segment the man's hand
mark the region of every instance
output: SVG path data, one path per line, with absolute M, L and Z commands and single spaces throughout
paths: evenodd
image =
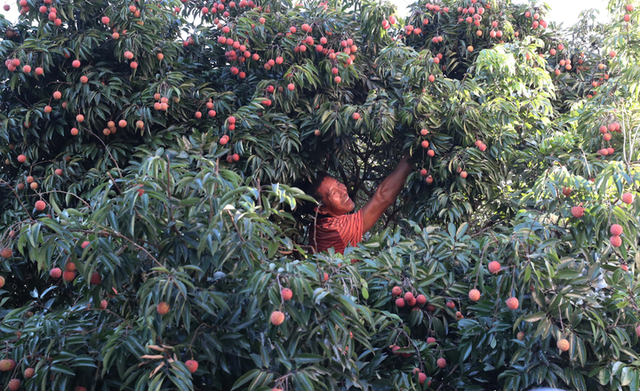
M 409 163 L 409 157 L 405 155 L 400 161 L 396 168 L 379 186 L 371 200 L 362 208 L 363 212 L 363 233 L 371 229 L 388 207 L 394 203 L 404 185 L 406 179 L 413 168 L 413 163 Z

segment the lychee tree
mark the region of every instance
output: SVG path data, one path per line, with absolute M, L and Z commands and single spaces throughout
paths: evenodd
M 583 22 L 569 35 L 546 22 L 546 7 L 482 1 L 415 3 L 406 18 L 399 17 L 390 3 L 346 2 L 162 1 L 158 2 L 20 0 L 21 18 L 15 25 L 1 18 L 0 119 L 0 258 L 0 383 L 10 389 L 271 390 L 421 389 L 512 390 L 548 385 L 578 390 L 639 389 L 637 289 L 638 187 L 638 16 L 635 5 L 611 0 L 612 21 L 604 25 Z M 361 246 L 339 253 L 310 254 L 298 212 L 300 202 L 312 200 L 291 184 L 324 168 L 346 183 L 353 198 L 361 205 L 402 154 L 410 153 L 416 168 L 401 198 Z

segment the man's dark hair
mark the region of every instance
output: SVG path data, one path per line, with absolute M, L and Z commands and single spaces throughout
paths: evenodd
M 305 192 L 305 194 L 310 195 L 320 203 L 323 201 L 322 194 L 318 190 L 322 183 L 324 179 L 332 176 L 328 173 L 323 171 L 319 171 L 314 179 L 310 181 L 308 180 L 300 181 L 293 185 L 299 188 Z M 307 214 L 315 214 L 314 208 L 316 204 L 309 202 L 305 202 L 300 204 L 300 213 Z

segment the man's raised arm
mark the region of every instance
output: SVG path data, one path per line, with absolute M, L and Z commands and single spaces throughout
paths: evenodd
M 386 178 L 380 184 L 371 200 L 362 208 L 363 212 L 363 233 L 368 231 L 374 226 L 376 222 L 389 206 L 393 204 L 403 187 L 407 177 L 413 168 L 413 165 L 407 161 L 408 157 L 404 156 L 401 160 L 395 170 Z

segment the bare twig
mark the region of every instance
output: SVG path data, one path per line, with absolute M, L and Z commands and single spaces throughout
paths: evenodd
M 89 209 L 92 209 L 91 205 L 80 197 L 72 193 L 66 192 L 67 191 L 55 190 L 51 190 L 44 192 L 38 194 L 42 195 L 52 193 L 60 193 L 74 196 L 75 197 L 85 204 Z
M 118 171 L 121 178 L 123 178 L 123 176 L 118 164 L 116 160 L 113 156 L 104 142 L 104 141 L 89 129 L 87 129 L 87 131 L 99 140 L 103 145 L 105 149 L 109 155 L 111 159 L 114 163 Z
M 227 212 L 231 218 L 231 221 L 242 242 L 245 242 L 245 240 L 242 236 L 236 223 L 233 215 L 228 209 Z
M 124 239 L 130 243 L 135 247 L 147 254 L 151 259 L 161 267 L 165 266 L 157 260 L 148 250 L 141 246 L 136 243 L 127 237 L 119 233 L 108 228 L 109 227 L 102 226 L 103 233 L 112 235 L 113 236 Z
M 2 179 L 0 179 L 0 184 L 4 184 L 8 186 L 11 191 L 15 194 L 16 198 L 31 220 L 35 223 L 36 221 L 22 202 L 16 190 L 7 182 Z

